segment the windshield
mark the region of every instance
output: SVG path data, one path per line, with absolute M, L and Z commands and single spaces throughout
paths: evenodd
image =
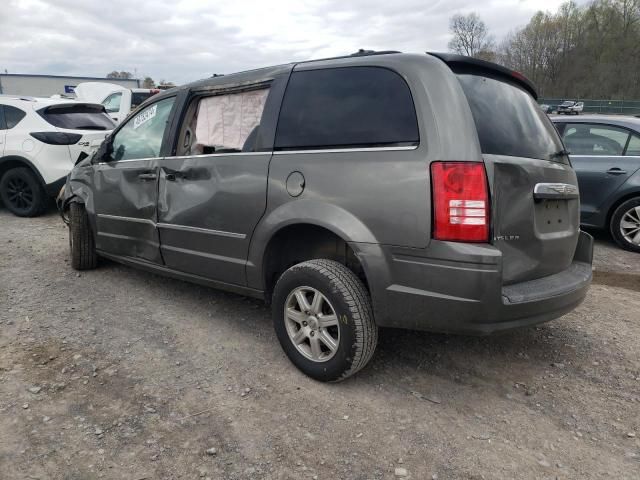
M 570 106 L 574 105 L 574 102 L 570 101 L 566 101 L 562 103 L 561 106 Z
M 66 129 L 81 130 L 111 130 L 115 127 L 115 123 L 111 119 L 106 113 L 102 105 L 76 104 L 64 104 L 49 107 L 39 112 L 44 119 L 53 126 Z
M 517 85 L 506 80 L 473 74 L 463 73 L 457 75 L 467 97 L 475 122 L 482 151 L 485 154 L 491 154 L 559 161 L 567 161 L 566 156 L 559 154 L 564 148 L 557 131 L 545 113 L 540 109 L 532 96 Z

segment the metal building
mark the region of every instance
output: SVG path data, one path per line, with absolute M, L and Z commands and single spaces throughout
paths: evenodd
M 47 97 L 57 94 L 70 96 L 74 95 L 73 88 L 79 83 L 92 81 L 112 83 L 120 85 L 129 88 L 139 88 L 141 84 L 140 79 L 120 79 L 110 78 L 88 77 L 61 76 L 49 75 L 17 74 L 8 74 L 0 73 L 0 94 L 32 96 L 39 97 Z

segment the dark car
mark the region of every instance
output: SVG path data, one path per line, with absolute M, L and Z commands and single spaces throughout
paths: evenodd
M 487 334 L 551 320 L 573 310 L 584 298 L 591 280 L 592 238 L 579 230 L 579 198 L 576 177 L 554 125 L 536 104 L 536 90 L 525 77 L 494 64 L 453 54 L 364 53 L 351 56 L 297 63 L 211 78 L 154 95 L 116 129 L 96 155 L 79 163 L 67 179 L 62 208 L 69 217 L 72 266 L 79 269 L 96 267 L 97 255 L 173 277 L 262 298 L 272 305 L 275 330 L 283 349 L 295 365 L 311 377 L 330 382 L 351 376 L 368 362 L 376 346 L 378 326 L 458 333 Z
M 547 114 L 552 114 L 554 109 L 553 106 L 546 104 L 540 104 L 540 107 L 543 112 Z
M 610 230 L 613 237 L 620 246 L 631 251 L 640 252 L 640 119 L 634 117 L 591 115 L 573 119 L 554 117 L 553 120 L 562 136 L 578 178 L 581 198 L 581 223 L 586 226 Z

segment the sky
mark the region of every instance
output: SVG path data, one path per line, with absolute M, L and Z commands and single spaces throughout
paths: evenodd
M 453 14 L 475 12 L 484 20 L 493 36 L 498 40 L 514 29 L 524 26 L 537 10 L 555 11 L 563 0 L 359 0 L 152 0 L 0 0 L 0 72 L 92 76 L 101 77 L 114 70 L 133 72 L 139 79 L 149 75 L 157 82 L 164 80 L 180 84 L 210 76 L 294 61 L 353 53 L 360 48 L 409 52 L 446 51 L 449 38 L 449 19 Z

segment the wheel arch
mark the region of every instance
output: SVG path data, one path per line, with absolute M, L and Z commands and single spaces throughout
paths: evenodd
M 640 186 L 630 191 L 626 191 L 618 197 L 616 199 L 611 205 L 607 211 L 605 226 L 605 230 L 606 229 L 610 231 L 611 227 L 611 222 L 613 215 L 617 208 L 625 202 L 634 198 L 640 198 Z
M 0 158 L 0 178 L 9 170 L 13 168 L 27 167 L 32 171 L 40 183 L 44 187 L 46 184 L 44 179 L 39 171 L 31 161 L 24 157 L 16 155 L 11 155 Z
M 369 277 L 365 263 L 360 260 L 356 246 L 358 242 L 378 244 L 374 235 L 360 220 L 344 209 L 330 204 L 308 200 L 298 200 L 281 206 L 264 217 L 253 234 L 249 252 L 249 260 L 247 270 L 247 280 L 250 287 L 265 291 L 265 296 L 268 300 L 273 283 L 273 277 L 284 265 L 279 263 L 279 268 L 274 266 L 274 255 L 278 255 L 288 248 L 286 257 L 281 260 L 287 263 L 299 259 L 303 261 L 321 257 L 317 255 L 322 254 L 327 258 L 337 260 L 361 270 L 356 272 L 366 285 Z

